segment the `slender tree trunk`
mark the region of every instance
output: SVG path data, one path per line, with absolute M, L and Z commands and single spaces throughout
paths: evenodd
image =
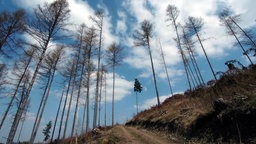
M 66 97 L 64 102 L 62 114 L 61 119 L 59 130 L 58 137 L 58 141 L 60 138 L 60 137 L 62 126 L 64 115 L 66 107 L 66 105 L 68 97 L 70 87 L 73 73 L 74 71 L 74 63 L 72 63 L 72 69 L 70 75 L 67 89 L 66 93 Z
M 90 121 L 89 117 L 90 119 L 90 114 L 89 107 L 90 109 L 89 105 L 90 97 L 89 99 L 90 93 L 90 83 L 91 69 L 90 63 L 90 59 L 89 57 L 88 67 L 89 65 L 88 69 L 87 82 L 86 81 L 87 85 L 86 98 L 86 132 L 90 131 L 89 130 L 89 119 Z
M 191 22 L 193 26 L 194 30 L 196 33 L 197 38 L 200 44 L 206 58 L 209 66 L 210 66 L 211 71 L 214 77 L 215 81 L 217 81 L 217 77 L 216 76 L 213 68 L 207 54 L 204 47 L 200 38 L 197 30 L 194 25 L 195 24 Z
M 56 65 L 57 67 L 58 60 L 57 60 L 54 65 L 53 67 L 53 71 L 51 75 L 50 76 L 50 81 L 47 91 L 43 104 L 42 110 L 41 110 L 39 119 L 37 123 L 36 128 L 33 134 L 33 136 L 30 141 L 31 144 L 34 143 L 35 138 L 39 127 L 40 125 L 41 120 L 43 115 L 46 104 L 49 96 L 52 85 L 56 70 Z
M 107 124 L 106 123 L 107 116 L 106 111 L 106 100 L 107 90 L 107 86 L 106 82 L 107 78 L 106 76 L 106 72 L 104 73 L 105 77 L 105 84 L 104 89 L 105 87 L 105 110 L 104 108 L 105 112 L 104 116 L 105 120 L 104 119 L 105 123 L 105 128 Z
M 147 36 L 148 49 L 150 57 L 152 71 L 153 73 L 154 82 L 156 94 L 157 98 L 158 106 L 160 106 L 160 102 L 158 90 L 156 79 L 154 68 L 152 54 L 151 53 L 149 37 Z
M 20 129 L 17 141 L 18 143 L 21 135 L 21 131 L 22 132 L 25 120 L 22 120 L 22 124 Z
M 77 60 L 75 64 L 75 69 L 73 73 L 74 73 L 74 76 L 72 76 L 73 78 L 72 87 L 70 97 L 69 105 L 68 106 L 65 124 L 63 136 L 63 141 L 65 139 L 67 128 L 69 117 L 71 106 L 73 98 L 73 95 L 76 83 L 76 76 L 78 64 L 79 60 Z
M 251 59 L 247 53 L 246 52 L 244 48 L 238 38 L 233 30 L 230 25 L 226 20 L 224 20 L 226 24 L 230 30 L 232 34 L 235 38 L 240 46 L 242 50 L 248 59 L 251 64 L 252 66 L 253 64 L 253 63 Z
M 55 119 L 54 125 L 51 138 L 51 143 L 53 143 L 53 139 L 54 135 L 57 122 L 60 109 L 62 102 L 62 98 L 63 100 L 65 87 L 64 85 L 62 92 L 61 98 L 59 102 L 59 104 L 57 112 Z
M 73 137 L 74 130 L 76 121 L 78 106 L 81 93 L 82 84 L 84 72 L 85 67 L 83 62 L 82 66 L 82 69 L 80 77 L 79 85 L 77 97 L 76 103 L 74 116 L 73 121 L 72 129 L 71 133 L 71 137 Z
M 90 117 L 89 110 L 89 100 L 90 102 L 89 98 L 90 88 L 90 84 L 91 68 L 91 48 L 90 46 L 87 54 L 88 58 L 88 59 L 86 63 L 87 69 L 86 87 L 86 102 L 84 108 L 83 118 L 82 127 L 82 133 L 84 128 L 85 113 L 86 111 L 86 132 L 88 132 L 89 128 L 89 115 Z
M 95 101 L 94 110 L 93 125 L 93 130 L 96 126 L 97 120 L 98 104 L 99 88 L 99 74 L 101 62 L 100 63 L 101 59 L 101 50 L 102 36 L 102 32 L 103 20 L 103 16 L 101 20 L 100 31 L 100 37 L 98 51 L 98 65 L 96 82 L 96 86 Z
M 153 74 L 155 89 L 157 98 L 158 106 L 160 106 L 160 102 L 158 90 L 156 79 L 154 68 L 152 55 L 151 52 L 149 37 L 147 37 L 148 49 L 148 51 L 150 56 L 151 66 Z
M 75 126 L 77 115 L 78 108 L 80 96 L 81 94 L 81 90 L 83 79 L 84 70 L 85 68 L 84 69 L 85 65 L 83 60 L 82 64 L 82 68 L 80 76 L 79 84 L 78 88 L 78 92 L 76 102 L 75 111 L 73 119 L 73 123 L 71 133 L 71 138 L 72 139 L 73 136 L 74 132 Z M 79 41 L 79 45 L 78 49 L 79 48 L 77 60 L 76 70 L 75 72 L 77 71 L 79 62 L 80 62 L 80 54 L 83 43 L 84 33 L 84 29 L 83 24 L 79 33 L 80 35 Z M 73 78 L 76 79 L 76 78 L 77 77 Z M 84 52 L 83 55 L 84 57 Z M 71 140 L 71 141 L 72 144 L 72 140 Z
M 114 109 L 114 100 L 115 94 L 114 96 L 115 88 L 115 66 L 113 63 L 113 85 L 112 98 L 112 128 L 114 125 L 114 112 L 115 114 Z
M 11 144 L 13 141 L 16 131 L 17 127 L 23 112 L 26 105 L 31 91 L 34 83 L 35 81 L 39 70 L 43 59 L 50 40 L 50 38 L 49 36 L 47 43 L 45 44 L 45 48 L 44 48 L 38 63 L 37 65 L 31 81 L 29 85 L 28 89 L 25 96 L 25 99 L 21 106 L 17 111 L 12 125 L 11 128 L 11 129 L 8 136 L 7 143 L 7 144 Z
M 186 63 L 190 77 L 192 83 L 194 87 L 194 88 L 198 85 L 198 81 L 196 79 L 191 67 L 188 61 Z
M 0 131 L 1 129 L 3 124 L 12 105 L 17 93 L 21 83 L 26 73 L 30 63 L 31 63 L 32 59 L 32 55 L 31 55 L 28 61 L 26 66 L 25 67 L 24 71 L 20 78 L 16 87 L 13 95 L 12 96 L 7 108 L 4 114 L 0 124 Z
M 89 101 L 90 97 L 89 99 L 90 87 L 90 75 L 91 74 L 87 75 L 87 84 L 86 99 L 86 132 L 90 131 L 89 130 L 89 119 L 90 115 L 89 110 L 89 103 L 90 99 Z
M 98 122 L 98 126 L 102 126 L 100 125 L 101 117 L 101 105 L 102 93 L 103 81 L 102 83 L 103 77 L 103 65 L 101 69 L 100 83 L 100 88 L 99 101 L 99 111 Z
M 163 59 L 164 66 L 167 78 L 170 90 L 170 91 L 173 97 L 173 92 L 170 79 L 169 76 L 166 64 L 163 51 L 162 46 L 160 40 L 159 41 L 160 47 L 162 59 Z M 137 93 L 136 94 L 137 96 Z M 137 112 L 138 114 L 138 111 Z
M 204 83 L 201 73 L 199 69 L 196 61 L 194 57 L 193 57 L 191 52 L 189 52 L 189 57 L 190 55 L 191 62 L 193 66 L 194 71 L 195 71 L 198 81 L 200 84 L 201 86 L 203 84 L 204 86 Z
M 252 39 L 247 33 L 248 32 L 245 32 L 243 28 L 241 28 L 239 24 L 236 22 L 235 22 L 233 18 L 230 18 L 235 25 L 242 31 L 247 38 L 251 41 L 255 48 L 256 48 L 256 44 Z
M 186 46 L 187 52 L 188 50 L 189 57 L 191 60 L 191 61 L 194 71 L 196 74 L 198 81 L 200 84 L 201 86 L 201 84 L 205 85 L 202 77 L 201 73 L 197 64 L 197 62 L 195 58 L 194 53 L 189 43 L 190 43 L 189 38 L 187 36 L 185 31 L 183 27 L 182 28 L 183 32 L 183 36 L 184 42 Z
M 137 116 L 138 114 L 138 100 L 137 91 L 136 94 L 136 99 L 137 111 Z
M 51 80 L 51 75 L 49 72 L 49 74 L 46 85 L 45 84 L 44 92 L 41 99 L 40 104 L 38 108 L 37 115 L 36 113 L 36 118 L 34 122 L 33 128 L 30 136 L 30 143 L 33 143 L 33 140 L 35 136 L 35 131 L 38 121 L 39 116 L 40 114 L 44 99 L 45 99 L 47 91 L 48 88 L 49 90 L 49 87 L 48 87 Z
M 184 53 L 181 46 L 181 42 L 180 39 L 177 25 L 175 19 L 175 15 L 174 17 L 173 13 L 171 13 L 171 16 L 173 20 L 173 23 L 175 30 L 177 38 L 178 46 L 179 50 L 181 54 L 183 63 L 185 70 L 189 86 L 190 90 L 192 90 L 191 83 L 189 78 L 188 71 L 186 66 L 185 61 Z
M 22 130 L 23 130 L 24 123 L 26 119 L 27 114 L 29 106 L 29 102 L 25 111 L 23 121 L 22 119 L 22 124 L 20 129 L 18 138 L 17 142 L 19 142 Z

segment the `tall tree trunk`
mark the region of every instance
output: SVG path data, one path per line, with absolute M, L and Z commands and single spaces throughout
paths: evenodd
M 38 123 L 38 119 L 40 114 L 43 103 L 46 96 L 47 91 L 49 88 L 49 84 L 51 80 L 51 75 L 49 71 L 49 76 L 48 76 L 44 91 L 43 95 L 42 96 L 38 110 L 36 115 L 36 119 L 35 119 L 32 131 L 30 138 L 30 143 L 33 143 L 34 140 L 33 140 L 35 137 L 35 130 Z
M 105 111 L 104 115 L 104 119 L 105 127 L 107 125 L 106 122 L 107 117 L 106 110 L 106 97 L 107 91 L 107 87 L 106 80 L 107 82 L 106 72 L 104 73 L 105 77 L 105 83 L 104 81 L 105 84 L 104 89 L 105 87 L 104 91 L 105 89 L 105 106 L 104 111 Z
M 138 114 L 138 100 L 137 91 L 136 94 L 136 99 L 137 111 L 137 116 Z
M 63 100 L 65 87 L 64 85 L 62 92 L 61 99 L 60 99 L 58 108 L 57 113 L 55 119 L 54 125 L 51 137 L 51 143 L 53 143 L 53 139 L 54 135 L 57 122 L 60 109 L 62 102 L 62 98 Z
M 181 46 L 180 36 L 179 35 L 178 28 L 176 23 L 175 16 L 174 17 L 173 13 L 171 13 L 171 16 L 173 20 L 173 23 L 175 30 L 177 38 L 178 46 L 179 50 L 181 54 L 183 63 L 185 70 L 189 86 L 190 90 L 192 90 L 192 88 L 188 73 L 188 70 L 185 63 L 185 56 Z
M 198 32 L 193 23 L 191 24 L 195 27 L 193 27 L 195 32 L 196 32 L 196 35 L 202 49 L 207 60 L 208 64 L 210 67 L 210 68 L 215 80 L 217 81 L 217 77 L 216 76 L 213 68 L 207 54 L 201 40 L 199 36 Z
M 31 56 L 30 56 L 28 61 L 22 74 L 18 82 L 16 87 L 15 88 L 14 94 L 13 94 L 6 110 L 2 118 L 0 125 L 0 131 L 1 129 L 3 124 L 12 105 L 17 93 L 21 83 L 26 73 L 30 63 L 31 63 L 32 59 L 32 56 L 34 52 L 33 51 Z
M 227 25 L 230 30 L 232 34 L 235 38 L 240 46 L 242 50 L 248 59 L 251 64 L 252 66 L 253 64 L 253 63 L 251 59 L 247 53 L 246 52 L 244 48 L 238 38 L 233 30 L 228 22 L 225 20 L 226 25 Z
M 12 125 L 11 128 L 11 129 L 8 136 L 7 143 L 7 144 L 11 144 L 13 141 L 16 131 L 17 127 L 23 112 L 26 105 L 31 91 L 34 83 L 36 79 L 38 72 L 40 68 L 40 66 L 44 57 L 46 50 L 48 46 L 49 40 L 50 42 L 50 38 L 49 36 L 47 43 L 45 44 L 45 48 L 44 48 L 38 63 L 37 65 L 31 81 L 29 85 L 28 89 L 25 96 L 25 99 L 21 106 L 17 111 Z
M 101 69 L 100 83 L 100 88 L 99 101 L 99 111 L 98 122 L 98 126 L 102 126 L 100 125 L 101 117 L 101 107 L 102 93 L 103 81 L 102 83 L 103 77 L 103 65 Z
M 114 96 L 115 88 L 115 64 L 113 64 L 113 87 L 112 91 L 113 89 L 112 94 L 112 128 L 114 125 L 114 98 L 115 94 Z
M 154 82 L 155 90 L 157 98 L 158 106 L 160 106 L 160 102 L 158 90 L 156 79 L 155 72 L 154 68 L 152 55 L 151 52 L 150 43 L 149 36 L 147 36 L 148 51 L 150 56 L 151 66 L 153 74 Z
M 170 90 L 170 91 L 173 97 L 173 92 L 170 79 L 169 76 L 166 64 L 163 51 L 162 46 L 160 40 L 159 41 L 160 47 L 162 59 L 163 59 L 164 66 L 167 78 Z M 136 94 L 137 96 L 137 91 Z M 138 114 L 138 109 L 137 112 Z
M 229 17 L 234 24 L 241 30 L 244 34 L 251 42 L 254 46 L 256 49 L 256 43 L 252 40 L 251 36 L 248 35 L 246 31 L 245 33 L 245 30 L 242 28 L 240 26 L 233 18 Z
M 76 83 L 76 77 L 77 71 L 79 60 L 77 60 L 75 64 L 74 76 L 73 74 L 72 78 L 73 77 L 72 87 L 70 97 L 70 99 L 67 111 L 66 119 L 64 128 L 63 139 L 64 141 L 66 134 L 67 128 L 69 117 L 71 106 L 73 98 L 73 95 Z
M 83 62 L 82 66 L 82 69 L 80 77 L 79 85 L 77 97 L 76 103 L 74 116 L 73 121 L 72 129 L 71 133 L 71 137 L 73 137 L 73 135 L 75 127 L 76 120 L 78 108 L 79 101 L 81 93 L 82 84 L 84 72 L 85 67 Z
M 84 127 L 85 115 L 85 111 L 86 113 L 86 132 L 88 132 L 89 128 L 89 115 L 90 117 L 89 110 L 89 103 L 90 99 L 89 101 L 90 88 L 90 84 L 91 68 L 91 48 L 93 47 L 89 47 L 89 49 L 87 55 L 88 58 L 86 62 L 87 71 L 86 84 L 86 94 L 85 101 L 86 101 L 84 106 L 84 110 L 82 124 L 82 133 L 83 131 Z
M 56 70 L 56 65 L 57 67 L 58 60 L 57 60 L 54 65 L 53 67 L 53 71 L 51 75 L 50 76 L 50 81 L 47 91 L 43 104 L 42 110 L 41 110 L 39 119 L 37 123 L 35 131 L 33 132 L 33 136 L 30 140 L 30 142 L 31 144 L 34 143 L 35 138 L 40 124 L 44 111 L 46 105 L 50 92 L 52 85 Z
M 64 115 L 66 107 L 66 105 L 68 97 L 70 87 L 73 73 L 74 71 L 74 62 L 72 62 L 72 67 L 70 75 L 67 89 L 66 94 L 65 101 L 64 102 L 62 114 L 61 119 L 59 130 L 58 137 L 58 141 L 60 138 L 60 137 L 62 126 Z
M 100 37 L 98 51 L 98 66 L 97 71 L 96 86 L 95 101 L 94 110 L 93 125 L 93 130 L 96 126 L 97 120 L 98 104 L 99 88 L 99 73 L 101 64 L 100 60 L 101 62 L 101 51 L 102 35 L 103 18 L 102 16 L 101 22 L 99 28 L 100 26 Z
M 82 85 L 83 77 L 85 66 L 84 60 L 83 59 L 82 65 L 81 69 L 82 68 L 80 75 L 78 90 L 77 98 L 76 102 L 75 111 L 73 119 L 73 123 L 71 133 L 71 138 L 73 137 L 75 126 L 77 115 L 79 100 L 80 98 Z M 79 45 L 79 49 L 78 53 L 77 64 L 76 70 L 77 72 L 79 61 L 80 63 L 80 54 L 83 43 L 84 33 L 84 28 L 82 25 L 82 28 L 80 32 Z M 83 52 L 83 56 L 85 59 L 85 55 Z M 72 144 L 72 139 L 71 142 Z

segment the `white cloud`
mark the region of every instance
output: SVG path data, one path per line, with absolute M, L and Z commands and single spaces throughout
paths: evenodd
M 118 11 L 118 16 L 119 20 L 117 22 L 116 32 L 119 33 L 125 33 L 127 31 L 126 20 L 126 16 L 124 12 L 120 11 Z
M 229 49 L 233 48 L 234 38 L 227 36 L 224 27 L 221 26 L 217 14 L 219 9 L 219 3 L 223 1 L 219 0 L 207 0 L 203 1 L 197 0 L 193 1 L 189 0 L 167 0 L 163 2 L 160 2 L 157 0 L 139 1 L 135 0 L 127 0 L 123 2 L 123 7 L 127 8 L 126 15 L 133 17 L 135 20 L 130 22 L 127 27 L 130 27 L 132 34 L 134 29 L 139 29 L 140 24 L 145 18 L 151 21 L 154 27 L 154 37 L 151 41 L 151 47 L 153 55 L 153 60 L 156 73 L 159 78 L 163 78 L 163 66 L 161 65 L 162 61 L 159 54 L 159 48 L 158 39 L 161 39 L 162 45 L 165 55 L 167 66 L 170 71 L 174 71 L 177 69 L 177 65 L 181 65 L 181 61 L 176 44 L 173 39 L 177 37 L 172 26 L 170 22 L 166 22 L 167 17 L 166 14 L 166 9 L 169 4 L 175 4 L 180 11 L 177 21 L 183 25 L 188 17 L 189 16 L 198 17 L 202 17 L 204 21 L 204 25 L 201 34 L 201 38 L 204 39 L 203 44 L 208 56 L 212 61 L 216 58 L 226 57 L 226 56 L 230 55 Z M 134 48 L 129 52 L 129 56 L 124 60 L 132 67 L 144 71 L 139 75 L 142 77 L 150 77 L 152 72 L 151 69 L 150 61 L 146 47 L 144 50 L 136 48 Z M 253 7 L 253 0 L 246 0 L 242 2 L 238 2 L 234 0 L 228 0 L 227 2 L 236 13 L 241 15 L 243 22 L 241 23 L 243 27 L 248 27 L 254 24 L 256 10 Z M 199 58 L 206 59 L 202 50 L 199 44 L 196 44 L 196 51 L 198 54 Z M 134 47 L 132 42 L 128 40 L 127 44 L 130 47 Z M 133 19 L 131 18 L 127 18 L 128 20 Z M 248 23 L 248 19 L 250 19 Z
M 67 0 L 69 4 L 70 14 L 70 16 L 69 23 L 73 24 L 71 25 L 70 26 L 69 24 L 68 29 L 75 31 L 76 31 L 77 26 L 83 23 L 84 23 L 88 26 L 91 26 L 95 24 L 90 20 L 90 16 L 93 16 L 95 12 L 95 10 L 89 5 L 87 1 L 79 0 Z M 112 20 L 111 22 L 112 17 L 110 16 L 108 11 L 106 7 L 102 7 L 102 6 L 99 8 L 103 8 L 105 12 L 105 15 L 103 25 L 103 48 L 105 48 L 109 46 L 113 41 L 119 41 L 118 37 L 113 35 L 113 31 Z M 39 5 L 43 5 L 44 3 L 45 2 L 50 3 L 54 1 L 55 0 L 46 0 L 42 1 L 34 0 L 33 1 L 29 0 L 25 0 L 21 1 L 17 0 L 13 0 L 17 5 L 18 6 L 28 10 L 32 13 L 34 8 L 36 8 L 38 4 Z
M 146 100 L 139 106 L 140 110 L 143 110 L 151 108 L 152 106 L 156 106 L 157 104 L 157 98 L 155 97 L 156 98 L 151 98 Z M 167 98 L 171 97 L 171 94 L 166 96 L 161 96 L 159 97 L 160 101 L 160 103 L 164 102 Z M 177 94 L 181 94 L 184 92 L 178 92 L 174 93 L 174 95 Z
M 115 74 L 115 101 L 119 101 L 123 99 L 123 98 L 131 93 L 131 89 L 133 88 L 133 82 L 128 81 L 123 77 L 117 74 Z M 112 92 L 113 86 L 113 81 L 112 77 L 113 79 L 112 73 L 108 73 L 107 76 L 107 99 L 106 97 L 107 102 L 112 102 L 112 94 L 113 90 Z
M 154 98 L 148 99 L 143 102 L 141 106 L 139 106 L 140 110 L 143 110 L 148 109 L 153 106 L 157 105 L 157 98 L 156 97 Z M 161 103 L 166 99 L 170 97 L 171 96 L 160 96 L 159 98 Z

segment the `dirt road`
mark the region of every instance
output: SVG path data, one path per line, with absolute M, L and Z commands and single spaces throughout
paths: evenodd
M 112 128 L 107 132 L 104 135 L 103 133 L 104 136 L 99 139 L 97 139 L 97 143 L 101 143 L 106 144 L 110 143 L 125 144 L 166 144 L 179 143 L 181 142 L 173 138 L 171 139 L 166 136 L 160 135 L 153 132 L 147 130 L 134 127 L 129 127 L 121 125 L 119 125 Z M 93 144 L 95 142 L 94 140 Z

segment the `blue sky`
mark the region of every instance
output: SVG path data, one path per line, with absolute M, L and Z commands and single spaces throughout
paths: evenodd
M 122 64 L 117 67 L 116 75 L 115 108 L 115 119 L 117 123 L 123 123 L 130 118 L 136 113 L 135 102 L 135 94 L 133 91 L 134 78 L 138 78 L 143 86 L 143 90 L 139 97 L 140 111 L 148 108 L 157 103 L 153 81 L 150 61 L 147 49 L 143 47 L 134 47 L 132 35 L 134 30 L 139 29 L 140 24 L 145 18 L 152 22 L 154 29 L 154 36 L 151 42 L 152 51 L 155 68 L 157 75 L 157 81 L 160 97 L 162 101 L 171 95 L 160 55 L 159 44 L 159 40 L 161 41 L 173 89 L 175 93 L 184 92 L 188 87 L 184 70 L 176 45 L 173 39 L 175 35 L 173 28 L 166 21 L 166 8 L 168 4 L 175 4 L 180 10 L 180 14 L 178 20 L 182 25 L 188 16 L 203 17 L 205 24 L 202 30 L 202 37 L 206 39 L 203 43 L 215 71 L 224 71 L 227 69 L 224 64 L 226 60 L 236 59 L 245 65 L 249 64 L 239 48 L 234 45 L 235 39 L 227 35 L 224 28 L 220 24 L 217 14 L 225 4 L 231 7 L 235 14 L 241 14 L 241 21 L 239 24 L 244 28 L 255 28 L 256 10 L 254 7 L 256 3 L 254 0 L 244 0 L 238 2 L 234 0 L 164 0 L 160 2 L 157 0 L 109 0 L 68 0 L 70 6 L 71 14 L 70 21 L 76 25 L 83 23 L 90 25 L 92 24 L 88 17 L 93 14 L 96 9 L 101 8 L 105 9 L 106 15 L 104 21 L 103 38 L 104 36 L 103 49 L 105 49 L 114 41 L 119 42 L 123 49 L 124 57 Z M 42 130 L 48 121 L 53 121 L 57 110 L 58 103 L 60 98 L 61 90 L 56 80 L 55 85 L 52 90 L 41 124 L 41 128 L 37 135 L 36 141 L 42 141 Z M 45 2 L 51 2 L 54 0 L 0 0 L 0 11 L 4 10 L 14 10 L 18 8 L 22 8 L 32 15 L 34 7 Z M 39 101 L 38 98 L 42 92 L 38 90 L 39 85 L 35 85 L 30 96 L 32 102 L 28 118 L 25 123 L 24 130 L 20 140 L 28 140 L 31 130 L 31 125 L 33 122 Z M 197 58 L 205 80 L 206 81 L 213 79 L 208 65 L 200 47 L 196 45 Z M 107 83 L 107 124 L 111 124 L 111 107 L 112 85 L 112 72 L 109 68 Z M 10 122 L 6 122 L 3 129 L 0 132 L 0 142 L 5 142 L 5 138 L 9 133 Z M 8 97 L 0 101 L 1 106 L 0 113 L 0 118 L 5 108 L 5 105 L 8 101 Z M 83 101 L 81 101 L 78 124 L 82 121 L 81 114 L 82 116 Z M 72 30 L 75 30 L 76 26 L 67 27 Z M 71 125 L 72 119 L 70 116 L 69 125 Z M 94 94 L 91 94 L 91 102 L 93 99 Z M 103 121 L 103 112 L 101 118 Z

